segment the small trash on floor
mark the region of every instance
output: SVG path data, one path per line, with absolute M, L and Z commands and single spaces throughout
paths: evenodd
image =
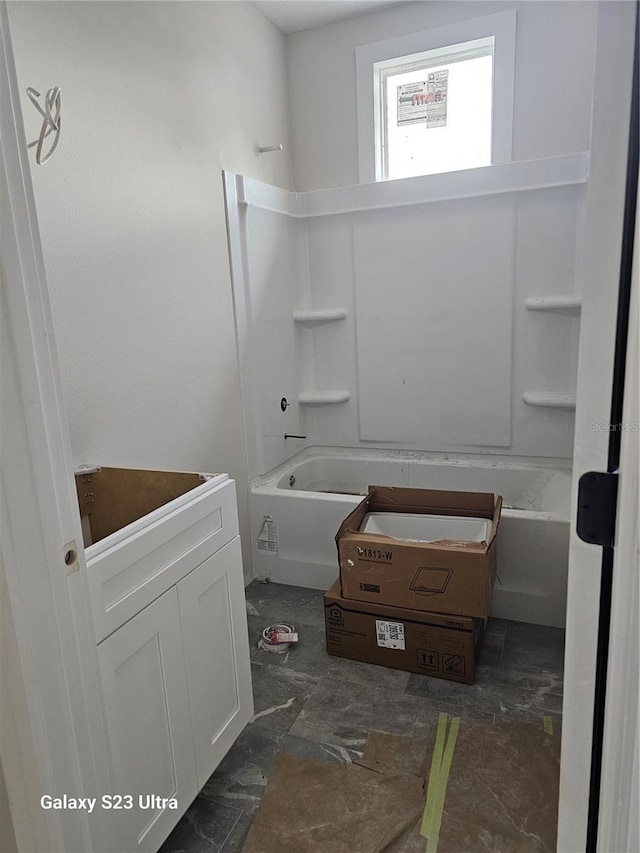
M 370 731 L 362 758 L 351 764 L 337 764 L 278 753 L 273 771 L 243 849 L 243 853 L 271 853 L 276 850 L 298 850 L 307 853 L 435 853 L 458 853 L 482 849 L 491 853 L 551 853 L 555 850 L 560 750 L 560 737 L 548 717 L 544 722 L 473 723 L 441 714 L 438 724 L 425 739 Z
M 273 653 L 284 653 L 289 650 L 292 644 L 297 643 L 299 639 L 295 626 L 282 623 L 278 623 L 267 627 L 263 630 L 261 639 L 258 642 L 258 648 Z

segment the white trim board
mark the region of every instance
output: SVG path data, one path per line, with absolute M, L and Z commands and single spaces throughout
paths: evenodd
M 609 424 L 624 207 L 636 5 L 630 2 L 599 3 L 591 143 L 591 171 L 587 193 L 584 238 L 583 306 L 582 304 L 576 403 L 571 519 L 576 517 L 578 480 L 587 470 L 607 471 L 609 431 L 593 429 L 592 424 Z M 557 849 L 563 853 L 584 853 L 588 814 L 596 661 L 596 651 L 602 552 L 601 548 L 579 540 L 572 524 L 569 562 L 562 744 Z
M 636 221 L 635 252 L 626 367 L 623 422 L 626 426 L 622 435 L 612 594 L 611 627 L 609 650 L 598 841 L 598 850 L 603 853 L 640 850 L 640 830 L 638 816 L 640 767 L 639 692 L 639 630 L 640 503 L 638 477 L 640 469 L 640 401 L 640 214 L 638 210 Z
M 116 846 L 106 843 L 106 817 L 99 808 L 90 815 L 80 812 L 42 812 L 39 801 L 41 794 L 63 792 L 95 797 L 109 788 L 108 754 L 83 551 L 81 547 L 71 575 L 64 563 L 65 544 L 82 539 L 54 337 L 5 2 L 0 2 L 0 172 L 0 181 L 7 189 L 1 196 L 3 334 L 2 339 L 2 483 L 0 512 L 2 516 L 2 560 L 8 595 L 3 605 L 10 614 L 8 649 L 3 646 L 3 681 L 9 678 L 17 688 L 2 694 L 2 702 L 14 724 L 11 731 L 0 728 L 3 766 L 10 805 L 22 798 L 27 801 L 15 808 L 14 825 L 18 850 L 98 850 Z M 19 754 L 6 737 L 20 737 Z

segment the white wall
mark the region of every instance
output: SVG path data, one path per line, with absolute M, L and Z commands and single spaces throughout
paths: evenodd
M 285 434 L 306 434 L 308 430 L 304 410 L 298 404 L 298 389 L 309 384 L 308 373 L 312 368 L 312 353 L 309 346 L 305 347 L 293 320 L 293 313 L 305 300 L 302 294 L 309 276 L 304 263 L 306 239 L 305 223 L 287 216 L 285 212 L 244 206 L 245 186 L 258 184 L 268 193 L 286 201 L 296 194 L 227 173 L 226 184 L 231 263 L 245 426 L 249 477 L 254 477 L 276 466 L 306 445 L 298 439 L 284 439 Z M 284 397 L 289 405 L 282 410 L 281 401 Z
M 418 2 L 297 33 L 288 38 L 289 78 L 296 189 L 304 190 L 358 183 L 355 47 L 409 33 L 428 29 L 513 8 L 517 10 L 513 160 L 525 160 L 589 150 L 592 86 L 597 4 L 593 2 L 468 2 L 448 0 L 444 2 Z
M 360 445 L 429 451 L 494 453 L 549 457 L 571 457 L 574 426 L 573 411 L 533 407 L 522 402 L 525 392 L 575 392 L 579 315 L 572 313 L 532 312 L 525 309 L 525 298 L 580 293 L 580 283 L 576 281 L 576 248 L 583 187 L 561 187 L 545 190 L 438 202 L 401 209 L 392 208 L 351 215 L 348 222 L 331 222 L 331 216 L 309 221 L 308 239 L 312 290 L 316 303 L 348 307 L 347 320 L 318 330 L 315 336 L 315 374 L 319 388 L 345 388 L 352 393 L 348 404 L 318 408 L 314 412 L 313 443 L 343 446 Z
M 201 2 L 28 2 L 9 5 L 19 83 L 43 91 L 54 85 L 62 86 L 62 136 L 56 153 L 46 165 L 32 169 L 75 465 L 81 463 L 229 472 L 238 482 L 241 528 L 246 533 L 246 474 L 221 169 L 234 169 L 286 187 L 291 182 L 284 36 L 250 3 Z M 37 113 L 24 95 L 23 104 L 27 133 L 36 136 Z M 284 142 L 284 153 L 259 155 L 256 146 Z
M 301 432 L 314 445 L 461 453 L 494 453 L 528 457 L 571 458 L 575 417 L 571 409 L 524 403 L 530 396 L 575 394 L 580 313 L 575 309 L 527 310 L 529 297 L 569 297 L 581 294 L 580 245 L 588 156 L 576 155 L 419 178 L 292 194 L 257 181 L 231 181 L 232 268 L 240 339 L 243 343 L 243 395 L 249 440 L 250 477 L 267 472 L 305 445 L 282 439 L 285 432 Z M 294 324 L 294 309 L 345 309 L 346 318 L 323 324 Z M 297 394 L 330 394 L 349 398 L 326 405 L 295 405 Z M 283 415 L 278 404 L 283 394 L 294 404 Z

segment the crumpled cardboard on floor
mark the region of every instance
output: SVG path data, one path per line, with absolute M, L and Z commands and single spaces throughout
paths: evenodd
M 405 850 L 424 851 L 424 838 L 420 846 L 413 848 L 394 844 L 395 839 L 402 839 L 403 845 L 409 832 L 419 825 L 424 807 L 424 779 L 414 775 L 388 776 L 355 764 L 343 765 L 296 757 L 279 752 L 260 807 L 254 820 L 242 853 L 303 853 L 383 853 L 398 853 Z
M 435 731 L 427 738 L 411 738 L 379 732 L 369 733 L 363 757 L 354 764 L 333 764 L 279 753 L 261 804 L 253 823 L 242 853 L 425 853 L 428 839 L 421 835 L 426 789 L 435 739 Z M 560 737 L 544 730 L 541 723 L 466 724 L 461 722 L 448 781 L 440 831 L 434 849 L 439 853 L 506 853 L 550 853 L 555 850 L 557 811 Z
M 447 787 L 441 830 L 437 849 L 438 853 L 543 853 L 556 853 L 556 842 L 560 760 L 560 732 L 548 733 L 541 724 L 506 722 L 493 725 L 465 724 L 463 720 L 460 726 Z

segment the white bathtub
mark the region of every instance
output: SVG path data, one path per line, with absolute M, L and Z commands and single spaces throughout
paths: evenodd
M 317 447 L 309 448 L 251 483 L 250 508 L 255 576 L 277 582 L 327 590 L 338 574 L 335 535 L 342 521 L 366 492 L 369 484 L 493 492 L 503 496 L 503 513 L 498 538 L 498 577 L 494 593 L 492 612 L 494 616 L 563 628 L 565 622 L 571 470 L 568 464 L 553 460 L 553 468 L 535 461 L 506 457 L 488 457 Z

